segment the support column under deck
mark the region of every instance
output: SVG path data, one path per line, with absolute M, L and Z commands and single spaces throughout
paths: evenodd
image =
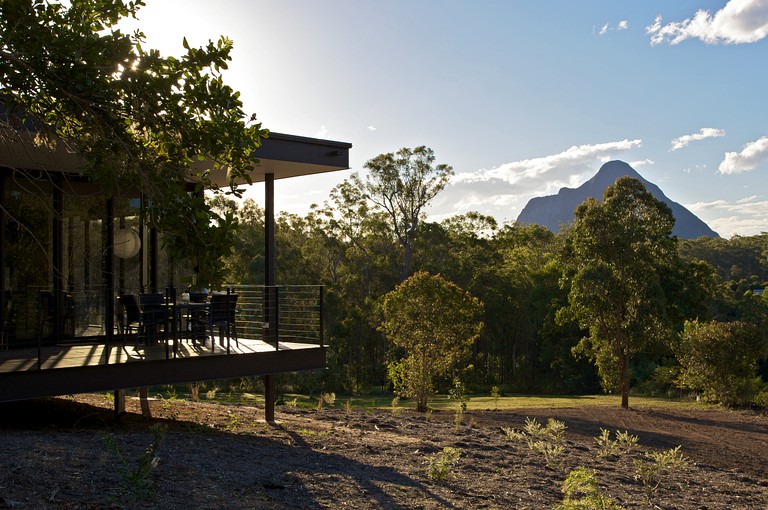
M 272 331 L 277 325 L 272 323 L 272 317 L 267 317 L 266 314 L 275 308 L 277 304 L 268 303 L 269 297 L 266 296 L 271 296 L 269 289 L 275 285 L 275 222 L 274 199 L 274 174 L 268 172 L 265 177 L 265 295 L 267 300 L 265 308 L 265 321 L 269 323 L 268 331 Z M 268 373 L 265 377 L 265 420 L 270 423 L 275 421 L 275 408 L 276 396 L 274 376 Z M 278 339 L 274 339 L 276 343 Z

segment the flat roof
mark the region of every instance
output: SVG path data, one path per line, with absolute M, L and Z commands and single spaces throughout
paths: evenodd
M 262 139 L 262 145 L 254 152 L 258 160 L 251 174 L 253 182 L 264 182 L 266 174 L 273 174 L 275 179 L 279 179 L 330 172 L 349 169 L 349 149 L 353 147 L 351 143 L 299 136 L 281 133 L 270 132 L 268 138 Z M 219 169 L 211 172 L 211 178 L 214 183 L 222 187 L 228 185 L 225 169 Z
M 349 169 L 349 150 L 353 145 L 350 143 L 271 132 L 268 137 L 262 139 L 262 144 L 255 152 L 257 161 L 251 175 L 253 182 L 264 182 L 266 174 L 273 174 L 276 179 L 280 179 Z M 34 131 L 23 131 L 0 126 L 0 167 L 57 172 L 77 172 L 82 161 L 75 152 L 62 143 L 45 145 L 36 139 Z M 211 181 L 221 187 L 228 185 L 226 168 L 211 171 Z M 211 167 L 210 163 L 201 163 L 200 168 Z

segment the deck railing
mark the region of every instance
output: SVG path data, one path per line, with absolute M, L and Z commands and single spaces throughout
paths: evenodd
M 114 346 L 128 339 L 117 327 L 120 322 L 115 317 L 112 337 L 115 343 L 109 342 L 105 322 L 105 291 L 103 287 L 96 287 L 77 292 L 67 293 L 60 298 L 58 320 L 52 317 L 56 308 L 40 297 L 52 294 L 49 290 L 29 287 L 26 291 L 13 293 L 13 314 L 5 317 L 12 319 L 14 331 L 7 331 L 9 324 L 4 324 L 0 345 L 0 351 L 12 350 L 36 349 L 37 366 L 42 367 L 47 350 L 63 343 L 75 345 L 86 344 Z M 262 341 L 279 351 L 287 343 L 324 346 L 323 299 L 323 287 L 293 285 L 275 286 L 231 285 L 226 287 L 225 292 L 238 295 L 234 317 L 237 338 Z M 170 325 L 164 334 L 166 358 L 175 357 L 175 350 L 169 351 L 170 347 L 176 345 L 177 331 Z M 170 305 L 179 299 L 176 289 L 166 289 L 166 302 Z M 107 364 L 113 363 L 108 356 L 101 362 Z M 58 321 L 59 334 L 55 333 L 54 325 Z M 120 307 L 115 305 L 115 314 L 120 313 Z
M 290 285 L 280 286 L 229 286 L 230 291 L 238 294 L 236 318 L 238 337 L 257 339 L 279 346 L 279 342 L 291 342 L 323 345 L 323 287 Z

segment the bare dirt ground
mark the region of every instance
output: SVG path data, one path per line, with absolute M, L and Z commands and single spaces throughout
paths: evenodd
M 279 407 L 276 426 L 264 422 L 263 409 L 251 406 L 171 401 L 150 401 L 152 418 L 142 417 L 138 402 L 130 399 L 120 424 L 113 423 L 110 401 L 102 394 L 0 405 L 0 508 L 44 509 L 151 508 L 161 509 L 320 508 L 551 508 L 564 499 L 560 488 L 568 472 L 581 465 L 595 470 L 603 493 L 626 508 L 646 508 L 644 485 L 634 477 L 633 459 L 643 459 L 643 451 L 660 451 L 680 445 L 689 462 L 686 469 L 666 478 L 653 496 L 652 505 L 664 509 L 697 509 L 768 508 L 768 416 L 754 413 L 719 410 L 624 409 L 604 407 L 468 412 L 458 425 L 453 412 L 435 412 L 429 417 L 417 413 L 334 409 L 306 410 Z M 527 418 L 563 420 L 567 426 L 562 464 L 547 466 L 544 456 L 529 449 L 524 442 L 510 441 L 501 427 L 522 427 Z M 160 422 L 168 431 L 158 450 L 159 462 L 148 478 L 157 485 L 141 495 L 132 490 L 140 485 L 124 479 L 118 457 L 103 437 L 113 437 L 131 469 L 153 440 L 151 426 Z M 614 460 L 598 459 L 595 439 L 601 428 L 627 430 L 639 436 L 640 449 Z M 462 454 L 442 481 L 429 477 L 429 465 L 446 446 L 458 449 Z

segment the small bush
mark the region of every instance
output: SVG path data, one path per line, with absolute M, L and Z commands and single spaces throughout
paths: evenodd
M 545 458 L 545 464 L 549 467 L 560 467 L 565 459 L 564 456 L 565 451 L 563 446 L 559 444 L 555 444 L 547 441 L 537 441 L 533 446 L 532 451 L 539 453 Z
M 391 403 L 392 413 L 394 415 L 400 414 L 402 412 L 402 408 L 399 407 L 400 401 L 400 396 L 396 396 L 392 399 Z
M 669 478 L 686 469 L 688 462 L 687 458 L 681 453 L 679 446 L 666 451 L 645 453 L 644 459 L 638 459 L 633 462 L 635 470 L 635 479 L 639 481 L 643 484 L 645 491 L 645 503 L 651 506 L 654 497 L 657 491 L 662 484 L 667 482 Z
M 498 410 L 498 403 L 499 399 L 501 396 L 500 388 L 497 386 L 493 386 L 491 389 L 491 396 L 494 400 L 494 410 Z
M 153 436 L 152 442 L 141 456 L 133 462 L 123 454 L 115 437 L 110 434 L 104 434 L 102 438 L 104 442 L 113 453 L 119 462 L 123 484 L 122 491 L 124 496 L 131 502 L 137 502 L 147 499 L 153 495 L 157 488 L 156 482 L 151 476 L 159 463 L 160 457 L 156 454 L 167 432 L 167 428 L 161 425 L 153 425 L 151 429 Z
M 449 391 L 449 398 L 458 402 L 461 413 L 466 413 L 468 408 L 468 403 L 470 399 L 465 385 L 462 380 L 457 377 L 453 379 L 453 384 Z
M 598 448 L 597 455 L 598 458 L 615 459 L 624 454 L 630 453 L 637 445 L 638 440 L 638 436 L 632 435 L 627 431 L 621 432 L 616 430 L 616 440 L 611 440 L 609 431 L 601 428 L 601 434 L 595 439 Z
M 436 454 L 429 463 L 428 470 L 428 474 L 429 478 L 438 481 L 444 480 L 451 472 L 453 466 L 458 460 L 461 454 L 461 450 L 453 447 L 446 447 L 441 451 Z
M 318 412 L 322 410 L 325 404 L 326 404 L 332 407 L 335 403 L 336 397 L 335 393 L 331 392 L 332 393 L 323 393 L 318 397 L 317 408 Z
M 559 467 L 564 459 L 564 453 L 565 431 L 567 427 L 564 422 L 550 418 L 545 426 L 541 424 L 535 419 L 526 418 L 526 425 L 520 430 L 510 428 L 502 427 L 502 430 L 508 439 L 514 441 L 524 441 L 531 451 L 542 454 L 548 467 Z
M 583 467 L 579 467 L 568 474 L 563 484 L 562 491 L 565 495 L 563 502 L 555 506 L 555 510 L 586 510 L 593 509 L 616 510 L 622 510 L 622 507 L 601 493 L 597 477 L 595 471 L 589 470 Z

